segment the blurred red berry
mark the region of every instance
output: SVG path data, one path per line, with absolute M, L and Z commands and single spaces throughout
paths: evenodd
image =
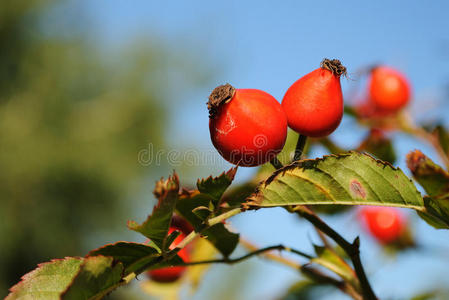
M 410 91 L 410 86 L 407 79 L 403 74 L 392 68 L 384 66 L 377 66 L 371 72 L 371 76 L 369 80 L 369 93 L 370 101 L 380 110 L 390 112 L 394 112 L 406 106 L 410 99 L 411 94 Z
M 404 219 L 400 212 L 396 209 L 388 207 L 363 207 L 360 211 L 360 216 L 363 222 L 366 226 L 369 232 L 379 241 L 386 244 L 393 242 L 399 239 L 405 228 L 405 224 Z

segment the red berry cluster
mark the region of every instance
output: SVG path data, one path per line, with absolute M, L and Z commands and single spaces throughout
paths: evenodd
M 221 155 L 228 161 L 236 165 L 249 167 L 263 164 L 273 159 L 283 149 L 287 135 L 287 126 L 304 136 L 321 137 L 328 135 L 334 131 L 340 123 L 343 113 L 343 98 L 340 83 L 340 76 L 346 74 L 346 68 L 337 60 L 324 59 L 320 67 L 296 81 L 287 91 L 281 105 L 272 95 L 257 89 L 236 89 L 228 84 L 217 87 L 210 95 L 208 105 L 210 120 L 209 124 L 212 143 Z

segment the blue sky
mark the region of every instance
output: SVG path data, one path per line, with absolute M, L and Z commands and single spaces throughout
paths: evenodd
M 342 79 L 344 93 L 357 82 L 356 70 L 372 63 L 384 63 L 395 67 L 406 73 L 413 86 L 414 102 L 410 110 L 421 119 L 441 118 L 447 123 L 449 108 L 443 89 L 449 81 L 449 36 L 448 1 L 284 1 L 280 2 L 258 1 L 152 1 L 86 0 L 82 3 L 88 9 L 91 29 L 100 44 L 106 47 L 119 47 L 138 37 L 155 38 L 168 47 L 186 49 L 205 61 L 208 67 L 216 72 L 210 87 L 183 86 L 172 95 L 183 104 L 170 108 L 174 120 L 170 132 L 173 147 L 186 145 L 206 150 L 213 149 L 209 139 L 207 110 L 204 104 L 209 93 L 216 85 L 228 82 L 239 88 L 257 88 L 265 90 L 280 100 L 291 83 L 316 68 L 324 57 L 339 58 L 348 69 L 352 80 Z M 409 296 L 408 290 L 417 291 L 430 287 L 449 275 L 449 258 L 442 262 L 430 257 L 424 258 L 418 253 L 406 253 L 394 261 L 380 254 L 372 240 L 365 236 L 362 240 L 362 252 L 375 287 L 379 294 L 394 298 Z M 310 227 L 288 216 L 280 210 L 269 210 L 236 218 L 235 227 L 262 245 L 284 242 L 307 250 L 313 232 Z M 253 285 L 245 299 L 260 299 L 261 295 L 273 296 L 295 279 L 294 274 L 271 264 L 262 264 L 257 279 L 264 280 L 264 285 Z M 412 218 L 424 244 L 449 249 L 447 232 L 437 231 Z M 344 145 L 352 145 L 365 133 L 348 120 L 344 120 L 343 125 L 333 134 L 333 138 Z M 420 147 L 427 154 L 437 159 L 430 148 L 408 137 L 397 136 L 396 147 L 401 158 L 399 165 L 404 168 L 403 156 L 409 151 Z M 351 214 L 341 218 L 331 218 L 330 222 L 348 237 L 355 237 L 361 230 L 354 228 Z M 252 169 L 240 171 L 240 179 L 250 175 Z
M 199 89 L 191 87 L 174 91 L 173 96 L 185 104 L 170 109 L 176 117 L 172 134 L 175 140 L 189 139 L 193 144 L 209 146 L 207 126 L 197 126 L 199 122 L 207 123 L 206 106 L 202 105 L 214 86 L 227 82 L 242 88 L 258 88 L 267 91 L 280 100 L 290 84 L 303 75 L 318 67 L 319 63 L 324 57 L 339 58 L 348 69 L 351 80 L 342 79 L 344 91 L 358 82 L 355 72 L 365 66 L 375 63 L 384 63 L 395 67 L 406 73 L 412 83 L 415 100 L 414 110 L 419 106 L 420 118 L 433 116 L 422 114 L 422 110 L 440 100 L 441 89 L 449 80 L 449 34 L 446 13 L 449 3 L 442 1 L 431 1 L 424 5 L 418 1 L 399 2 L 383 1 L 362 2 L 358 1 L 283 1 L 280 5 L 267 2 L 242 1 L 228 1 L 224 4 L 202 1 L 165 4 L 157 1 L 133 1 L 131 6 L 128 1 L 108 0 L 85 1 L 91 15 L 91 29 L 100 42 L 109 47 L 121 45 L 138 37 L 148 37 L 175 49 L 179 47 L 187 49 L 205 61 L 209 68 L 217 72 L 210 87 Z M 181 127 L 194 133 L 188 137 L 178 132 Z M 444 111 L 449 112 L 449 105 L 444 103 Z

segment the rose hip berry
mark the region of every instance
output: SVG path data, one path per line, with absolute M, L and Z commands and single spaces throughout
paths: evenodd
M 380 66 L 373 68 L 369 81 L 369 94 L 370 100 L 378 109 L 390 112 L 394 112 L 406 106 L 410 99 L 410 85 L 404 75 L 392 68 L 384 66 Z
M 396 209 L 387 207 L 365 207 L 360 210 L 360 216 L 363 222 L 367 227 L 369 231 L 376 239 L 382 243 L 387 244 L 395 241 L 399 239 L 405 228 L 405 223 L 402 215 Z
M 287 120 L 284 112 L 281 106 L 277 100 L 266 92 L 256 89 L 236 89 L 227 83 L 214 89 L 209 98 L 208 106 L 210 117 L 209 126 L 212 143 L 223 158 L 233 164 L 248 167 L 257 166 L 266 163 L 275 157 L 282 149 L 285 143 L 287 134 Z
M 282 106 L 287 116 L 288 126 L 295 131 L 303 135 L 313 137 L 323 137 L 328 135 L 334 131 L 340 123 L 343 115 L 343 97 L 341 89 L 340 80 L 340 75 L 346 75 L 346 69 L 339 60 L 335 60 L 324 59 L 319 68 L 302 77 L 293 84 L 287 91 L 282 101 Z

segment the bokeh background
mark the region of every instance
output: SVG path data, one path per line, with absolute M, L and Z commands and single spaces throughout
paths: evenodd
M 143 220 L 154 204 L 151 192 L 154 181 L 176 169 L 185 185 L 193 185 L 197 178 L 219 173 L 230 167 L 215 152 L 209 138 L 206 98 L 215 86 L 228 82 L 239 88 L 260 88 L 280 100 L 291 83 L 317 67 L 324 57 L 340 59 L 349 71 L 349 78 L 341 80 L 345 95 L 363 84 L 356 71 L 374 63 L 384 63 L 402 70 L 412 82 L 414 98 L 409 110 L 416 121 L 449 123 L 449 25 L 447 1 L 370 1 L 285 1 L 277 3 L 266 1 L 186 2 L 97 0 L 2 0 L 0 4 L 0 297 L 6 296 L 8 288 L 39 263 L 64 256 L 83 256 L 89 249 L 118 240 L 140 240 L 138 236 L 128 231 L 125 225 L 128 219 Z M 388 255 L 358 226 L 353 212 L 326 219 L 348 238 L 362 236 L 362 258 L 377 293 L 387 299 L 409 299 L 415 294 L 446 287 L 449 274 L 449 239 L 446 231 L 437 231 L 420 221 L 412 212 L 403 211 L 410 216 L 411 225 L 423 247 L 393 256 Z M 292 283 L 301 279 L 299 274 L 276 264 L 255 258 L 236 266 L 213 266 L 194 295 L 183 295 L 187 299 L 278 299 Z M 237 216 L 231 223 L 244 236 L 261 246 L 283 243 L 305 251 L 311 251 L 310 241 L 318 241 L 311 226 L 279 209 L 271 209 Z M 331 139 L 345 148 L 354 148 L 367 131 L 347 117 Z M 409 136 L 393 134 L 400 167 L 405 170 L 404 155 L 417 147 L 439 163 L 438 158 L 430 147 Z M 137 284 L 111 295 L 111 299 L 152 299 L 141 291 Z M 191 164 L 185 153 L 207 153 L 209 161 Z M 326 290 L 315 299 L 346 299 L 343 295 Z M 240 168 L 237 180 L 242 181 L 252 176 L 256 170 Z M 141 154 L 160 153 L 160 160 L 142 160 Z M 312 148 L 312 156 L 327 154 L 324 148 Z

